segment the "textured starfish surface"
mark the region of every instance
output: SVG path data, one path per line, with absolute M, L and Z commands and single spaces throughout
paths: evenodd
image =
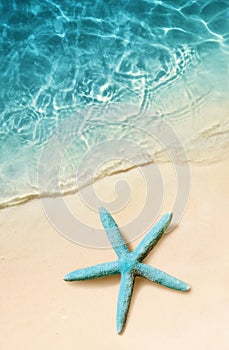
M 65 281 L 77 281 L 121 274 L 120 289 L 118 299 L 116 324 L 118 333 L 121 333 L 126 321 L 128 311 L 133 290 L 134 282 L 136 276 L 140 276 L 169 288 L 187 292 L 190 288 L 190 286 L 184 282 L 160 270 L 143 263 L 142 262 L 162 236 L 172 219 L 172 213 L 165 214 L 159 222 L 152 228 L 133 252 L 130 252 L 121 234 L 115 221 L 105 208 L 100 208 L 99 211 L 101 221 L 108 237 L 118 257 L 118 260 L 89 267 L 74 271 L 68 274 L 64 278 Z

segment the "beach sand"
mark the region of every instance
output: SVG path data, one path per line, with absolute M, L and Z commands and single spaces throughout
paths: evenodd
M 189 198 L 184 215 L 177 227 L 162 239 L 148 257 L 146 262 L 165 271 L 190 284 L 192 289 L 187 293 L 172 291 L 141 278 L 137 278 L 125 330 L 121 335 L 116 335 L 116 309 L 119 286 L 119 276 L 88 281 L 69 283 L 63 281 L 63 276 L 72 270 L 116 259 L 113 249 L 97 249 L 75 244 L 58 234 L 45 215 L 40 200 L 34 200 L 22 205 L 0 210 L 0 274 L 1 278 L 0 307 L 0 327 L 1 331 L 0 346 L 1 350 L 28 349 L 154 349 L 216 350 L 228 350 L 229 300 L 229 238 L 227 221 L 229 192 L 228 181 L 229 162 L 222 162 L 209 165 L 190 165 L 191 173 L 191 186 Z M 128 203 L 123 211 L 114 214 L 116 221 L 121 224 L 138 214 L 145 197 L 136 169 L 122 174 L 134 189 L 133 200 Z M 74 213 L 81 216 L 81 220 L 90 223 L 91 227 L 101 227 L 98 215 L 95 211 L 84 209 L 77 196 L 66 196 L 66 202 Z M 114 175 L 100 181 L 97 186 L 97 192 L 108 199 L 114 190 L 103 190 L 112 183 L 121 175 Z M 159 216 L 168 208 L 172 199 L 167 196 Z M 174 194 L 174 182 L 167 181 L 168 193 Z M 161 165 L 162 173 L 170 175 L 169 165 Z M 142 238 L 141 236 L 131 242 L 130 247 L 134 248 Z

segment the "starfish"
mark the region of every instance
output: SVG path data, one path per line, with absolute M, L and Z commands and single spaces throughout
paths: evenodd
M 134 251 L 130 252 L 125 242 L 115 221 L 105 208 L 100 208 L 99 211 L 102 224 L 114 250 L 118 256 L 118 260 L 89 267 L 74 271 L 64 276 L 64 281 L 77 281 L 97 278 L 107 276 L 112 276 L 117 274 L 121 274 L 120 289 L 118 299 L 116 323 L 118 333 L 121 333 L 125 324 L 132 294 L 134 285 L 135 277 L 140 276 L 169 288 L 181 291 L 188 291 L 191 287 L 184 282 L 160 270 L 143 263 L 142 262 L 143 260 L 153 248 L 159 240 L 171 222 L 172 217 L 172 213 L 166 213 L 161 219 L 148 233 Z

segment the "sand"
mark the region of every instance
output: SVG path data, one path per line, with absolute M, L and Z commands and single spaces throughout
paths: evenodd
M 117 335 L 115 324 L 117 298 L 119 286 L 119 276 L 90 281 L 69 283 L 63 281 L 63 275 L 75 269 L 116 259 L 113 249 L 97 249 L 75 244 L 57 233 L 44 214 L 40 199 L 18 206 L 0 210 L 0 273 L 1 277 L 0 308 L 0 349 L 5 350 L 23 349 L 56 349 L 165 349 L 226 350 L 229 346 L 228 336 L 229 314 L 229 237 L 227 223 L 229 190 L 228 183 L 228 161 L 206 166 L 191 165 L 191 191 L 184 215 L 177 227 L 163 238 L 147 258 L 147 263 L 163 270 L 191 284 L 192 288 L 188 293 L 173 291 L 139 278 L 136 282 L 126 327 L 122 335 Z M 131 185 L 133 195 L 123 210 L 113 215 L 120 225 L 138 215 L 145 197 L 145 191 L 138 176 L 139 169 L 122 174 Z M 101 228 L 97 212 L 85 208 L 78 196 L 67 196 L 65 200 L 73 214 L 80 216 L 80 221 L 89 223 L 92 227 Z M 114 194 L 113 188 L 108 190 L 120 175 L 115 175 L 99 182 L 96 192 L 107 200 Z M 167 193 L 174 195 L 174 181 L 169 179 L 170 170 L 168 165 L 162 165 L 161 170 L 166 176 Z M 168 209 L 173 199 L 167 195 L 158 216 Z M 143 237 L 139 237 L 131 241 L 130 248 L 134 248 Z

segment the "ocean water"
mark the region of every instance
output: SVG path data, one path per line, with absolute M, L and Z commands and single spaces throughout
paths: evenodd
M 118 0 L 75 1 L 69 0 L 14 0 L 10 1 L 0 0 L 0 203 L 2 207 L 42 193 L 50 195 L 57 193 L 72 191 L 86 184 L 93 168 L 98 177 L 156 160 L 167 161 L 160 149 L 160 139 L 155 141 L 158 133 L 153 128 L 156 122 L 163 131 L 163 123 L 169 123 L 174 133 L 180 140 L 187 155 L 182 161 L 204 162 L 222 160 L 228 146 L 228 122 L 229 62 L 228 58 L 229 40 L 229 0 Z M 76 173 L 81 166 L 81 182 L 76 184 Z M 53 168 L 45 182 L 38 178 Z M 110 148 L 106 154 L 108 162 L 99 156 Z M 168 150 L 170 144 L 163 140 L 163 147 Z

